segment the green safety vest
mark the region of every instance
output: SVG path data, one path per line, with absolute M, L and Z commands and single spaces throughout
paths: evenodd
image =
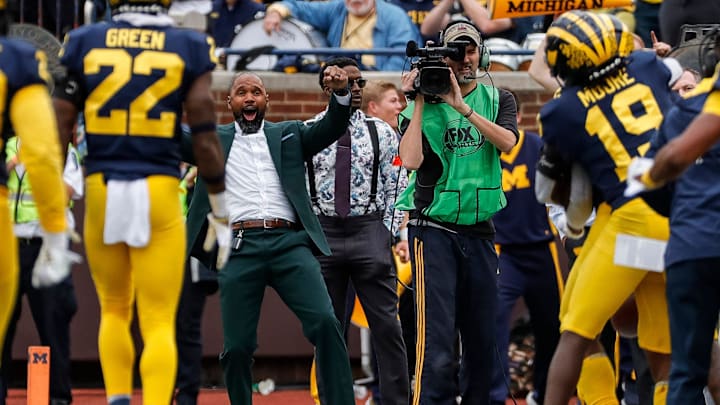
M 8 180 L 7 185 L 9 192 L 9 204 L 11 217 L 16 224 L 38 221 L 39 217 L 35 202 L 32 195 L 30 183 L 26 178 L 26 172 L 20 177 L 16 170 L 11 170 L 8 174 Z M 8 162 L 18 154 L 18 137 L 11 137 L 6 144 L 6 156 Z
M 187 187 L 187 182 L 185 178 L 182 178 L 179 184 L 179 198 L 181 206 L 183 217 L 187 216 L 188 209 L 189 209 L 187 201 L 188 188 Z
M 483 136 L 469 120 L 446 103 L 430 104 L 424 105 L 422 131 L 433 152 L 439 157 L 443 168 L 442 173 L 434 186 L 433 201 L 421 212 L 427 217 L 443 222 L 464 225 L 473 225 L 489 219 L 507 204 L 502 188 L 502 173 L 498 149 Z M 499 106 L 499 96 L 497 88 L 479 83 L 477 88 L 464 97 L 465 102 L 478 114 L 493 122 L 497 117 Z M 403 115 L 411 116 L 414 103 L 410 103 Z
M 26 176 L 28 172 L 24 172 L 22 176 L 19 176 L 16 170 L 11 170 L 8 174 L 8 180 L 7 185 L 9 192 L 9 204 L 10 214 L 14 224 L 18 224 L 34 222 L 39 220 L 39 216 L 36 205 L 32 195 L 31 186 Z M 16 137 L 11 137 L 6 144 L 6 162 L 12 159 L 18 154 L 18 143 L 19 139 Z M 69 205 L 72 207 L 72 200 Z

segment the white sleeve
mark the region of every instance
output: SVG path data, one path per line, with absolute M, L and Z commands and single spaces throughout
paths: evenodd
M 567 225 L 575 229 L 580 229 L 584 227 L 593 210 L 592 199 L 592 184 L 589 177 L 585 171 L 579 164 L 573 164 L 572 169 L 569 204 L 565 211 L 566 217 Z
M 83 173 L 78 153 L 76 149 L 70 144 L 68 148 L 67 156 L 63 174 L 63 180 L 73 191 L 72 195 L 68 197 L 74 200 L 78 200 L 84 197 L 84 186 Z
M 682 76 L 683 70 L 682 66 L 680 65 L 679 61 L 674 58 L 670 57 L 662 58 L 662 61 L 671 73 L 671 76 L 668 82 L 668 87 L 672 87 L 677 80 Z
M 549 203 L 553 203 L 551 196 L 556 182 L 552 179 L 539 171 L 536 171 L 535 186 L 535 194 L 538 202 L 547 204 Z
M 333 95 L 336 99 L 339 104 L 345 106 L 349 106 L 351 101 L 351 95 L 349 91 L 347 92 L 349 93 L 343 96 L 333 93 Z
M 565 208 L 557 204 L 549 203 L 547 204 L 548 210 L 548 215 L 551 221 L 555 227 L 558 231 L 561 239 L 566 236 L 564 231 L 561 225 L 566 223 L 565 216 Z

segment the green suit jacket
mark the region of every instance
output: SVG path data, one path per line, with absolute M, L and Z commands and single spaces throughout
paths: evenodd
M 296 214 L 297 219 L 312 240 L 316 249 L 324 255 L 330 255 L 330 249 L 319 222 L 313 210 L 306 186 L 306 178 L 305 161 L 335 142 L 347 129 L 351 112 L 350 106 L 340 105 L 332 95 L 327 115 L 311 126 L 307 126 L 301 121 L 288 121 L 277 123 L 265 122 L 264 129 L 270 153 L 284 191 Z M 207 188 L 202 179 L 198 177 L 187 216 L 187 254 L 194 256 L 211 269 L 215 267 L 214 254 L 205 253 L 202 248 L 207 228 L 207 215 L 210 211 Z M 234 122 L 218 126 L 217 131 L 224 154 L 225 161 L 227 161 L 235 134 Z M 195 161 L 192 151 L 191 135 L 186 133 L 183 137 L 182 159 L 194 165 Z

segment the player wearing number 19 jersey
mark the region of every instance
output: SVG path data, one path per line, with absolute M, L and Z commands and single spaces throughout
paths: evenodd
M 594 352 L 592 343 L 607 322 L 629 296 L 635 295 L 639 315 L 638 334 L 639 344 L 648 354 L 648 360 L 656 382 L 655 404 L 665 404 L 670 348 L 669 331 L 663 274 L 614 264 L 615 242 L 618 233 L 666 241 L 668 237 L 668 223 L 641 200 L 623 197 L 628 165 L 633 157 L 644 153 L 671 103 L 670 70 L 651 52 L 638 51 L 631 53 L 632 41 L 626 27 L 613 16 L 574 11 L 563 14 L 547 32 L 546 58 L 553 74 L 566 84 L 554 99 L 542 108 L 540 115 L 544 146 L 539 172 L 552 177 L 551 167 L 578 164 L 589 174 L 598 204 L 597 216 L 580 255 L 571 272 L 561 303 L 561 339 L 551 364 L 545 405 L 567 404 L 578 381 L 580 369 L 588 364 L 588 360 L 602 355 L 598 351 L 582 363 L 587 350 Z M 618 403 L 613 394 L 602 403 Z
M 224 165 L 215 130 L 214 104 L 210 95 L 211 72 L 216 65 L 212 39 L 198 32 L 173 27 L 167 11 L 170 1 L 110 0 L 114 21 L 81 27 L 67 34 L 60 60 L 67 70 L 67 78 L 55 95 L 62 136 L 68 137 L 79 111 L 84 113 L 88 152 L 86 160 L 87 177 L 86 182 L 85 242 L 88 261 L 100 303 L 99 352 L 109 404 L 128 404 L 133 387 L 134 344 L 129 330 L 135 303 L 144 347 L 140 362 L 144 404 L 155 405 L 170 404 L 174 388 L 177 357 L 175 342 L 175 315 L 182 285 L 185 256 L 185 226 L 178 198 L 181 121 L 184 107 L 193 136 L 193 145 L 200 175 L 205 178 L 210 194 L 224 191 Z

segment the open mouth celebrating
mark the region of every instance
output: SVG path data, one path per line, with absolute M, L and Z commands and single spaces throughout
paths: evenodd
M 259 111 L 258 106 L 248 106 L 243 108 L 240 115 L 235 117 L 238 124 L 244 133 L 250 134 L 258 132 L 261 126 L 262 122 L 264 118 L 264 112 Z

